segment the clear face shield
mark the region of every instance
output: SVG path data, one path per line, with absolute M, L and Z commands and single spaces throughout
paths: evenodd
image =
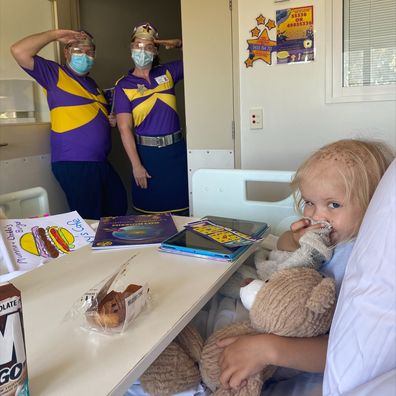
M 138 39 L 138 40 L 131 42 L 131 56 L 134 63 L 137 68 L 141 69 L 145 69 L 150 68 L 153 61 L 158 52 L 157 48 L 153 41 L 149 40 L 142 40 Z
M 149 41 L 145 41 L 141 40 L 143 41 L 135 41 L 131 43 L 131 48 L 132 52 L 134 50 L 146 51 L 152 53 L 155 57 L 155 54 L 156 56 L 158 51 L 156 46 L 153 42 Z
M 84 43 L 80 43 L 76 42 L 78 43 L 73 43 L 68 49 L 71 56 L 74 55 L 86 55 L 93 59 L 95 58 L 96 53 L 95 49 L 92 45 L 88 45 Z

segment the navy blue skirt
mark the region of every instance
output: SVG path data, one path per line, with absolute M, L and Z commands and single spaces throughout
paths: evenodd
M 140 145 L 137 145 L 138 154 L 143 165 L 151 177 L 147 179 L 148 185 L 148 189 L 143 189 L 137 186 L 134 179 L 132 181 L 132 195 L 133 205 L 136 210 L 143 212 L 153 213 L 168 212 L 182 212 L 188 209 L 188 186 L 187 163 L 187 157 L 186 142 L 183 140 L 174 144 L 160 148 Z

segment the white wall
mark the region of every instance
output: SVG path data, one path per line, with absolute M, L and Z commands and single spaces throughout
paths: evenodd
M 10 46 L 14 43 L 22 38 L 32 34 L 52 29 L 54 28 L 54 21 L 52 9 L 52 3 L 48 0 L 0 0 L 0 79 L 13 79 L 32 80 L 18 65 L 10 53 Z M 46 100 L 41 88 L 34 82 L 38 119 L 40 121 L 49 121 L 49 114 Z M 54 60 L 56 52 L 54 43 L 47 46 L 40 51 L 40 55 L 48 59 Z
M 35 123 L 13 124 L 0 123 L 0 143 L 8 144 L 0 149 L 0 194 L 11 192 L 36 186 L 41 186 L 46 189 L 49 197 L 51 214 L 61 213 L 69 210 L 64 194 L 51 172 L 50 161 L 50 124 L 41 122 Z M 13 43 L 26 36 L 53 28 L 52 2 L 45 0 L 0 0 L 0 79 L 31 79 L 17 64 L 10 53 L 10 47 Z M 36 93 L 39 97 L 37 110 L 41 115 L 38 120 L 49 120 L 48 106 L 42 89 L 36 84 Z M 54 45 L 47 45 L 40 53 L 43 57 L 54 60 L 56 54 Z
M 350 137 L 380 138 L 396 148 L 396 101 L 325 104 L 325 56 L 328 40 L 325 36 L 325 0 L 307 1 L 297 1 L 277 3 L 267 0 L 234 0 L 234 12 L 238 13 L 239 44 L 241 153 L 241 167 L 247 169 L 268 169 L 293 170 L 311 152 L 328 142 Z M 303 64 L 276 65 L 276 62 L 269 66 L 262 61 L 255 61 L 252 67 L 246 68 L 244 62 L 248 55 L 246 40 L 250 38 L 250 30 L 255 27 L 256 19 L 261 13 L 268 18 L 275 19 L 275 10 L 291 7 L 305 6 L 314 5 L 314 20 L 316 55 L 315 62 Z M 264 124 L 262 130 L 249 130 L 249 108 L 262 107 Z

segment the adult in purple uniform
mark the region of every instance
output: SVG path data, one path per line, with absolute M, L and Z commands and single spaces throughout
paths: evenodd
M 175 84 L 183 78 L 183 65 L 181 60 L 161 65 L 158 59 L 158 45 L 163 45 L 167 48 L 181 48 L 182 44 L 181 39 L 169 40 L 158 40 L 158 32 L 149 22 L 134 28 L 131 43 L 131 54 L 135 67 L 116 83 L 114 102 L 114 108 L 117 115 L 117 122 L 123 144 L 132 166 L 133 175 L 132 186 L 133 207 L 140 212 L 153 213 L 165 212 L 182 213 L 188 211 L 188 192 L 186 144 L 181 131 L 176 105 Z
M 98 219 L 103 216 L 124 215 L 127 209 L 126 191 L 119 176 L 107 160 L 111 147 L 111 128 L 109 120 L 108 105 L 102 91 L 88 74 L 94 62 L 95 46 L 92 37 L 86 31 L 52 30 L 29 36 L 12 45 L 11 51 L 18 64 L 45 89 L 51 117 L 51 143 L 52 171 L 65 193 L 71 210 L 77 210 L 82 217 L 90 219 Z M 66 45 L 64 51 L 66 65 L 61 65 L 36 55 L 42 48 L 53 41 L 58 41 Z

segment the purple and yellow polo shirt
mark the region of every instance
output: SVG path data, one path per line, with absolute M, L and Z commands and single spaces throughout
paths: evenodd
M 142 78 L 137 77 L 132 74 L 133 70 L 123 77 L 116 83 L 114 101 L 114 108 L 116 113 L 132 113 L 134 129 L 136 134 L 146 136 L 159 136 L 173 133 L 180 130 L 180 122 L 177 112 L 175 91 L 174 87 L 177 82 L 183 79 L 183 62 L 180 60 L 155 67 L 150 70 L 150 83 Z
M 108 119 L 108 112 L 106 99 L 94 80 L 87 76 L 79 76 L 75 74 L 66 67 L 38 56 L 34 56 L 34 70 L 23 69 L 45 89 L 51 118 L 51 144 L 52 162 L 63 161 L 105 161 L 111 147 L 110 125 Z

